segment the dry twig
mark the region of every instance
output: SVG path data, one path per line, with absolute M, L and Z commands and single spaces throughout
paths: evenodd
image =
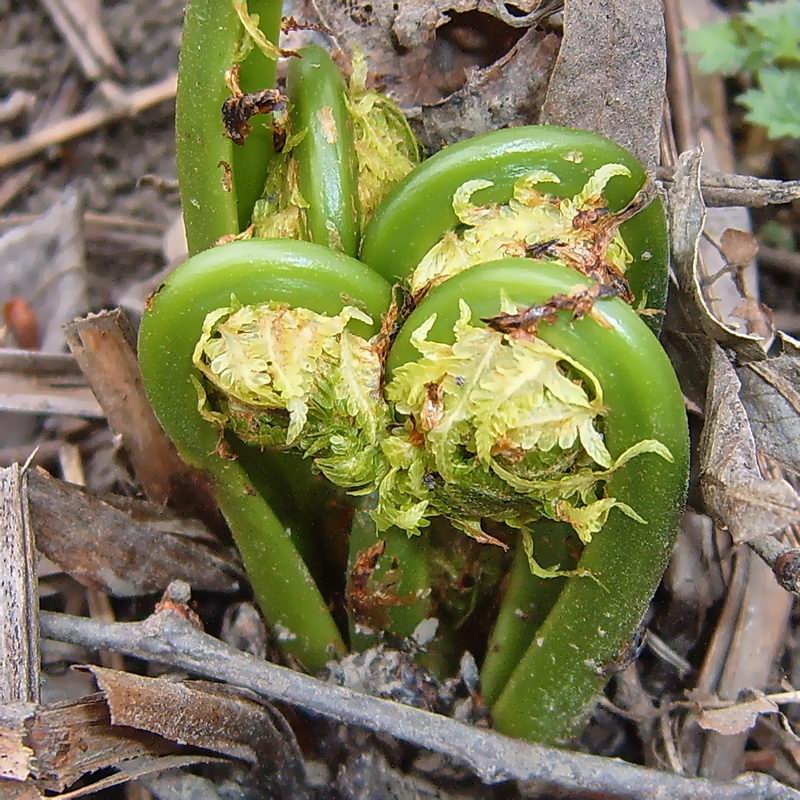
M 535 782 L 538 786 L 557 788 L 571 794 L 593 792 L 616 798 L 646 798 L 669 797 L 673 800 L 798 800 L 800 794 L 765 775 L 748 776 L 733 784 L 691 779 L 648 769 L 616 760 L 528 744 L 421 710 L 353 692 L 267 662 L 261 662 L 201 632 L 177 612 L 163 611 L 142 622 L 106 624 L 90 619 L 49 612 L 41 613 L 42 635 L 59 641 L 116 651 L 148 661 L 155 661 L 202 676 L 248 689 L 261 696 L 286 703 L 335 722 L 362 727 L 444 755 L 469 768 L 487 785 L 510 781 Z
M 173 73 L 160 81 L 124 95 L 113 107 L 91 109 L 30 134 L 23 138 L 0 147 L 0 170 L 31 158 L 51 146 L 58 145 L 91 132 L 103 126 L 127 117 L 132 117 L 154 106 L 174 98 L 177 84 L 177 76 Z
M 65 414 L 93 418 L 101 418 L 105 415 L 80 374 L 74 357 L 64 354 L 49 354 L 23 350 L 3 349 L 0 353 L 0 410 L 42 414 Z
M 700 185 L 704 202 L 710 207 L 719 207 L 742 206 L 753 208 L 760 208 L 772 205 L 790 203 L 800 198 L 800 181 L 785 181 L 740 175 L 710 170 L 702 170 Z M 657 179 L 671 183 L 675 172 L 675 167 L 659 167 L 656 172 Z
M 98 0 L 40 0 L 75 56 L 84 75 L 89 81 L 96 81 L 110 74 L 120 78 L 123 74 L 124 69 L 111 44 L 102 25 Z

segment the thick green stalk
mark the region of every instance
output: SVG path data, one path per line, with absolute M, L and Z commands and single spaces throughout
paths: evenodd
M 230 94 L 225 78 L 226 72 L 233 67 L 243 30 L 231 0 L 190 0 L 185 14 L 180 55 L 176 104 L 176 157 L 181 199 L 189 253 L 193 254 L 213 246 L 221 237 L 239 233 L 249 222 L 252 206 L 262 189 L 273 151 L 269 130 L 258 116 L 254 119 L 252 132 L 243 145 L 237 146 L 225 135 L 221 108 Z M 240 66 L 240 79 L 243 91 L 272 88 L 275 78 L 275 63 L 254 47 Z M 261 29 L 270 41 L 277 42 L 280 28 L 281 0 L 250 0 L 249 12 L 259 14 Z
M 384 630 L 402 638 L 410 637 L 419 623 L 431 616 L 432 610 L 426 541 L 422 540 L 411 540 L 405 532 L 394 529 L 379 533 L 368 512 L 375 506 L 375 498 L 366 498 L 356 509 L 350 535 L 347 594 L 350 617 L 351 647 L 361 650 L 375 643 L 377 630 Z M 369 549 L 381 543 L 385 542 L 385 549 L 367 574 L 353 573 Z
M 251 122 L 252 129 L 243 146 L 233 146 L 233 179 L 236 193 L 238 230 L 243 231 L 250 223 L 255 203 L 261 196 L 269 166 L 274 158 L 274 150 L 271 113 L 254 117 Z M 277 62 L 265 55 L 256 45 L 239 66 L 239 85 L 242 92 L 247 93 L 273 88 L 275 84 Z M 248 8 L 251 15 L 257 14 L 259 18 L 259 28 L 273 44 L 278 45 L 282 15 L 282 0 L 248 0 Z
M 585 547 L 578 566 L 591 572 L 592 577 L 571 577 L 492 709 L 497 729 L 510 735 L 542 742 L 564 742 L 577 732 L 610 674 L 613 663 L 623 656 L 642 619 L 668 562 L 684 501 L 688 464 L 688 435 L 682 395 L 669 361 L 652 333 L 630 307 L 616 298 L 596 302 L 595 312 L 602 315 L 603 325 L 589 317 L 571 322 L 563 313 L 554 325 L 541 325 L 538 336 L 593 372 L 602 386 L 607 413 L 604 417 L 604 441 L 613 458 L 644 439 L 656 439 L 672 452 L 672 463 L 654 454 L 642 454 L 615 471 L 607 482 L 606 495 L 628 504 L 648 523 L 643 526 L 613 509 L 602 531 Z M 427 337 L 432 341 L 451 342 L 461 300 L 466 301 L 476 318 L 492 318 L 501 310 L 501 292 L 521 308 L 540 304 L 587 281 L 563 265 L 512 259 L 474 267 L 434 289 L 406 321 L 392 349 L 388 365 L 389 375 L 402 364 L 417 358 L 410 334 L 435 312 L 437 317 Z
M 513 560 L 499 611 L 490 636 L 481 670 L 481 694 L 488 707 L 493 705 L 555 603 L 566 582 L 566 578 L 542 578 L 532 574 L 527 556 L 519 542 L 515 547 Z M 578 543 L 567 524 L 543 520 L 532 526 L 535 543 L 535 556 L 538 562 L 546 567 L 558 567 L 564 571 L 575 568 Z
M 287 241 L 247 241 L 220 246 L 197 255 L 178 268 L 150 299 L 140 328 L 139 354 L 144 384 L 158 419 L 186 462 L 208 473 L 216 499 L 228 521 L 241 553 L 260 606 L 268 622 L 284 634 L 281 646 L 310 669 L 320 668 L 332 654 L 344 648 L 331 615 L 291 539 L 255 486 L 242 463 L 250 458 L 231 460 L 219 429 L 199 415 L 197 394 L 191 378 L 200 374 L 193 367 L 192 355 L 207 313 L 229 304 L 233 293 L 243 305 L 273 301 L 306 308 L 321 314 L 338 314 L 346 303 L 359 305 L 377 321 L 389 301 L 389 288 L 384 281 L 358 262 L 310 243 Z M 353 321 L 353 332 L 369 337 L 376 328 Z
M 352 120 L 346 102 L 346 84 L 327 51 L 317 45 L 302 48 L 301 57 L 290 63 L 288 88 L 291 104 L 292 134 L 303 134 L 303 138 L 295 148 L 298 188 L 308 207 L 305 212 L 306 232 L 309 240 L 352 255 L 357 251 L 360 226 L 360 210 L 358 198 L 358 167 L 354 149 Z

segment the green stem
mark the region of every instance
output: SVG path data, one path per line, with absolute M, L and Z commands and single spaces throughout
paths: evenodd
M 273 156 L 271 138 L 265 125 L 255 124 L 244 145 L 237 146 L 225 135 L 221 111 L 223 103 L 229 95 L 224 75 L 232 66 L 242 34 L 242 26 L 230 0 L 189 0 L 183 28 L 176 102 L 176 157 L 185 229 L 190 255 L 212 247 L 221 237 L 236 234 L 249 223 L 253 203 L 263 187 L 268 166 Z M 254 47 L 239 69 L 244 91 L 273 87 L 276 64 Z M 251 0 L 250 10 L 260 14 L 260 27 L 271 41 L 278 42 L 281 8 L 281 0 Z
M 379 534 L 369 512 L 375 503 L 375 497 L 370 497 L 361 502 L 356 509 L 351 529 L 348 565 L 348 607 L 351 635 L 351 648 L 362 650 L 377 643 L 377 636 L 366 631 L 380 628 L 400 638 L 409 638 L 419 623 L 431 616 L 432 610 L 426 542 L 421 537 L 411 540 L 405 532 L 393 529 Z M 361 554 L 381 541 L 385 541 L 385 550 L 378 560 L 367 587 L 367 599 L 371 593 L 377 605 L 371 619 L 366 615 L 355 614 L 353 607 L 353 569 Z M 381 604 L 375 593 L 386 573 L 393 570 L 397 571 L 397 581 L 393 581 L 390 592 L 391 598 L 401 601 L 399 605 Z
M 544 579 L 532 574 L 527 557 L 522 547 L 517 545 L 514 550 L 514 558 L 499 611 L 488 642 L 486 654 L 481 669 L 481 695 L 490 708 L 497 699 L 513 671 L 533 640 L 536 633 L 555 603 L 566 582 L 565 578 Z M 535 558 L 545 567 L 558 567 L 563 570 L 573 569 L 576 563 L 574 538 L 568 525 L 545 520 L 534 524 Z
M 242 465 L 252 457 L 231 461 L 219 453 L 220 430 L 199 416 L 196 393 L 190 378 L 196 373 L 191 359 L 207 313 L 230 303 L 232 292 L 244 305 L 273 301 L 306 308 L 321 314 L 338 314 L 346 303 L 360 305 L 377 320 L 374 326 L 353 322 L 353 331 L 365 337 L 374 333 L 379 316 L 389 303 L 389 288 L 383 280 L 356 261 L 313 244 L 290 241 L 248 241 L 216 247 L 195 256 L 176 270 L 150 299 L 140 329 L 139 354 L 144 384 L 157 417 L 186 462 L 209 473 L 217 499 L 236 539 L 257 598 L 267 621 L 292 635 L 281 642 L 283 648 L 310 669 L 322 667 L 331 654 L 344 646 L 328 609 L 290 537 L 278 521 Z M 258 451 L 253 451 L 252 458 L 258 460 Z
M 262 193 L 269 166 L 273 162 L 274 150 L 272 130 L 272 114 L 255 116 L 251 122 L 252 129 L 244 145 L 233 147 L 233 175 L 237 205 L 238 231 L 242 231 L 250 224 L 254 206 Z M 242 92 L 248 93 L 271 88 L 275 85 L 277 62 L 267 56 L 255 45 L 246 58 L 241 62 L 239 72 L 239 84 Z M 259 27 L 271 42 L 278 45 L 282 15 L 282 0 L 248 0 L 248 8 L 251 15 L 257 14 L 259 18 Z M 217 0 L 224 4 L 225 0 Z
M 327 51 L 317 45 L 302 48 L 300 59 L 293 59 L 290 65 L 288 86 L 291 105 L 292 134 L 305 133 L 294 152 L 297 164 L 299 190 L 309 207 L 305 210 L 306 233 L 309 240 L 352 255 L 357 251 L 360 227 L 360 208 L 358 198 L 358 167 L 354 149 L 352 120 L 346 102 L 347 88 L 339 71 Z

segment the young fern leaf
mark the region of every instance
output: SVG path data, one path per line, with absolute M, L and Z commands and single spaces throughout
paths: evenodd
M 525 257 L 537 245 L 550 250 L 569 266 L 579 268 L 599 254 L 618 274 L 624 274 L 633 259 L 620 233 L 614 229 L 607 242 L 600 238 L 601 226 L 607 226 L 609 217 L 603 191 L 614 176 L 630 176 L 629 168 L 619 164 L 607 164 L 600 167 L 590 176 L 581 190 L 573 198 L 559 198 L 538 188 L 543 184 L 560 184 L 560 179 L 554 173 L 539 169 L 528 172 L 514 182 L 511 200 L 506 204 L 475 205 L 471 200 L 475 193 L 493 186 L 491 181 L 480 179 L 468 181 L 460 186 L 453 195 L 453 209 L 464 230 L 447 232 L 426 254 L 410 277 L 410 289 L 413 295 L 423 294 L 431 288 L 474 265 L 507 257 Z M 586 216 L 586 224 L 575 225 L 581 214 Z
M 194 353 L 194 364 L 206 380 L 199 390 L 201 416 L 219 426 L 229 429 L 247 443 L 278 450 L 296 450 L 309 457 L 332 483 L 355 492 L 370 492 L 384 469 L 378 440 L 388 425 L 388 411 L 380 396 L 381 364 L 367 341 L 346 329 L 351 319 L 369 323 L 371 319 L 355 307 L 345 307 L 339 315 L 329 316 L 276 303 L 242 306 L 233 297 L 230 306 L 209 313 Z
M 462 300 L 452 345 L 429 341 L 427 337 L 436 319 L 432 316 L 414 331 L 410 341 L 423 357 L 397 368 L 386 388 L 386 398 L 404 422 L 381 444 L 390 469 L 380 483 L 379 504 L 374 514 L 379 530 L 397 527 L 416 535 L 436 516 L 446 516 L 468 534 L 480 538 L 482 517 L 520 528 L 542 518 L 570 523 L 585 544 L 600 530 L 614 506 L 643 523 L 630 507 L 602 494 L 602 484 L 633 457 L 647 451 L 671 460 L 670 452 L 658 442 L 644 439 L 613 460 L 602 439 L 604 404 L 601 384 L 586 367 L 538 338 L 517 338 L 471 324 L 471 309 Z
M 406 176 L 420 161 L 419 146 L 406 118 L 396 103 L 376 90 L 367 89 L 367 62 L 363 53 L 357 48 L 352 56 L 352 70 L 346 102 L 351 115 L 354 129 L 354 143 L 358 164 L 358 189 L 363 222 L 367 222 L 380 202 L 392 187 Z
M 602 386 L 592 372 L 558 349 L 535 337 L 520 338 L 471 324 L 471 308 L 462 300 L 451 345 L 427 339 L 436 317 L 430 317 L 411 334 L 411 341 L 422 357 L 397 368 L 382 394 L 383 366 L 373 341 L 356 336 L 346 328 L 351 320 L 369 323 L 370 319 L 356 308 L 346 306 L 338 316 L 328 316 L 275 303 L 243 306 L 232 297 L 230 306 L 208 313 L 193 359 L 206 384 L 196 382 L 201 416 L 221 428 L 229 429 L 248 444 L 303 453 L 334 484 L 358 495 L 378 489 L 378 501 L 372 515 L 379 532 L 395 527 L 411 536 L 420 534 L 435 516 L 445 516 L 461 531 L 482 543 L 503 544 L 482 530 L 483 518 L 524 529 L 539 519 L 568 522 L 585 545 L 602 529 L 613 507 L 640 523 L 647 523 L 629 505 L 603 495 L 603 484 L 622 466 L 645 451 L 671 460 L 670 452 L 656 440 L 642 440 L 613 459 L 602 438 L 604 403 Z M 553 577 L 567 573 L 536 566 L 531 546 L 529 557 L 535 575 Z

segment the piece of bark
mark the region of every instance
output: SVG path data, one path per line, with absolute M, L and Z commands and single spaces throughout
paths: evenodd
M 236 557 L 215 547 L 216 539 L 196 520 L 183 518 L 164 508 L 147 502 L 112 494 L 96 495 L 51 477 L 39 469 L 29 474 L 29 492 L 32 522 L 37 535 L 37 547 L 44 555 L 85 586 L 104 591 L 114 596 L 135 596 L 161 591 L 174 579 L 184 579 L 196 589 L 226 592 L 236 591 L 244 577 Z
M 36 704 L 28 702 L 6 702 L 0 703 L 0 779 L 7 779 L 17 781 L 25 781 L 30 774 L 34 751 L 26 740 L 26 724 L 33 716 L 36 710 Z
M 666 69 L 666 44 L 662 0 L 570 0 L 565 5 L 564 36 L 542 110 L 540 122 L 590 130 L 613 139 L 635 154 L 651 172 L 659 163 L 659 144 L 665 95 Z
M 38 602 L 34 539 L 28 504 L 27 475 L 17 464 L 7 468 L 0 468 L 0 584 L 0 704 L 16 702 L 37 702 L 39 698 L 39 657 Z
M 132 325 L 122 310 L 116 309 L 74 320 L 65 329 L 67 342 L 107 416 L 110 427 L 121 436 L 135 473 L 149 499 L 163 505 L 170 497 L 176 485 L 186 480 L 188 469 L 179 458 L 174 447 L 161 430 L 144 392 L 135 349 L 135 335 Z

